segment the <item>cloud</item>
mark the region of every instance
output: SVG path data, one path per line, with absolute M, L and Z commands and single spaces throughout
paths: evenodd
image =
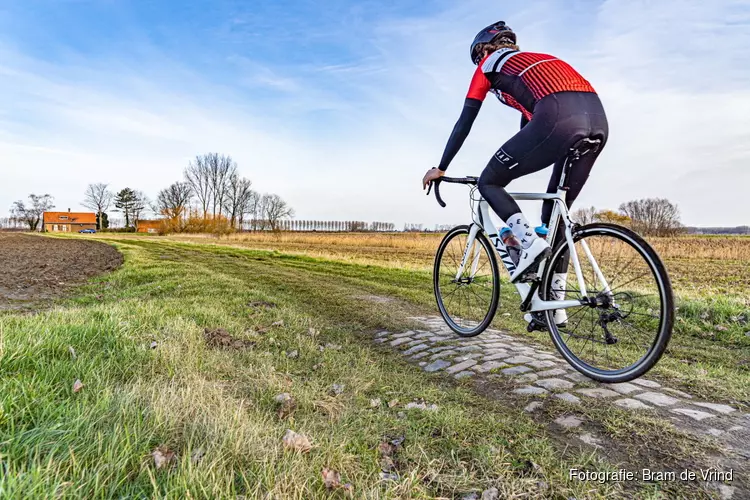
M 274 19 L 235 11 L 232 31 L 224 28 L 225 39 L 201 52 L 181 56 L 146 45 L 132 48 L 141 59 L 115 53 L 100 57 L 74 52 L 54 60 L 41 59 L 11 43 L 0 44 L 0 91 L 9 101 L 0 112 L 0 153 L 3 159 L 0 208 L 33 190 L 53 193 L 61 207 L 76 207 L 87 182 L 103 182 L 145 190 L 151 197 L 179 177 L 192 156 L 213 150 L 231 154 L 259 190 L 278 192 L 294 206 L 300 218 L 382 220 L 398 222 L 451 223 L 469 220 L 465 188 L 444 189 L 447 211 L 423 195 L 419 182 L 424 171 L 437 163 L 461 106 L 473 70 L 468 55 L 468 43 L 480 27 L 503 16 L 519 32 L 523 49 L 557 54 L 580 70 L 596 87 L 608 111 L 611 139 L 578 203 L 613 208 L 634 197 L 665 196 L 680 204 L 686 223 L 708 225 L 747 223 L 750 210 L 738 202 L 750 178 L 747 170 L 750 98 L 747 57 L 747 2 L 627 2 L 620 0 L 534 3 L 502 14 L 485 2 L 470 0 L 457 5 L 373 14 L 372 6 L 343 16 L 351 26 L 367 26 L 366 35 L 352 38 L 347 30 L 316 28 L 308 39 L 289 37 L 288 22 L 278 40 L 292 52 L 289 56 L 243 49 L 257 30 L 274 28 Z M 468 141 L 452 166 L 450 174 L 478 174 L 495 150 L 518 129 L 519 114 L 488 99 Z M 541 190 L 546 186 L 549 170 L 513 182 L 513 191 Z M 208 71 L 201 61 L 208 60 L 220 71 Z M 274 44 L 264 33 L 263 44 Z

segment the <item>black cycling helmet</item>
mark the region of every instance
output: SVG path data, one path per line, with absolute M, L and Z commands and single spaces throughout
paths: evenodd
M 504 21 L 500 21 L 485 28 L 479 32 L 472 43 L 471 48 L 470 55 L 473 63 L 476 65 L 481 61 L 481 54 L 479 50 L 480 45 L 493 42 L 496 39 L 501 36 L 510 40 L 515 44 L 517 39 L 515 33 L 506 25 Z

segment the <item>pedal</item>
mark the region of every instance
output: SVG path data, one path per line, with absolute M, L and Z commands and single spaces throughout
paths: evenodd
M 535 331 L 546 331 L 547 327 L 546 322 L 536 313 L 531 313 L 531 319 L 527 326 L 527 332 L 531 333 Z

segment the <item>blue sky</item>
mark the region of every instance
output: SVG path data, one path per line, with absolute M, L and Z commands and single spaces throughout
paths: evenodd
M 750 224 L 750 209 L 744 199 L 750 176 L 750 1 L 689 1 L 592 0 L 508 2 L 450 1 L 244 1 L 4 0 L 0 5 L 0 212 L 32 191 L 54 194 L 58 208 L 77 208 L 88 182 L 109 182 L 113 188 L 134 187 L 152 196 L 178 178 L 189 159 L 210 150 L 231 154 L 258 191 L 278 193 L 292 204 L 300 218 L 439 223 L 463 222 L 467 217 L 465 194 L 458 188 L 446 193 L 450 208 L 443 210 L 422 194 L 419 182 L 424 171 L 438 162 L 446 139 L 458 114 L 473 70 L 467 47 L 479 27 L 503 18 L 518 32 L 521 49 L 551 53 L 568 61 L 590 80 L 601 96 L 610 119 L 611 139 L 578 203 L 614 209 L 623 201 L 648 196 L 668 197 L 680 205 L 685 223 L 700 225 Z M 449 171 L 453 174 L 478 174 L 494 151 L 518 129 L 516 112 L 488 100 L 471 136 Z M 518 181 L 513 189 L 538 190 L 546 186 L 548 170 Z

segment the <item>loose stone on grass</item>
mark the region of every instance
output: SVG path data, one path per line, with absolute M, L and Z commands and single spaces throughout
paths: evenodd
M 524 408 L 524 412 L 531 413 L 535 411 L 543 406 L 543 403 L 538 401 L 535 401 L 530 403 Z
M 580 426 L 583 422 L 582 420 L 573 415 L 566 415 L 560 417 L 555 420 L 555 423 L 565 428 L 575 428 Z

